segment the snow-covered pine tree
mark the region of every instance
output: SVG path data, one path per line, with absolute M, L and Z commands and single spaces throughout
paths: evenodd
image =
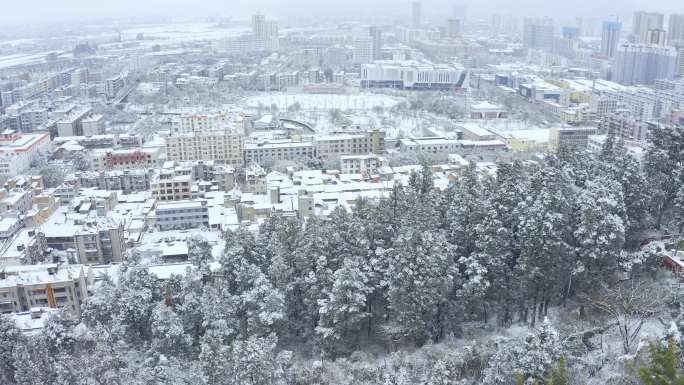
M 575 287 L 582 292 L 590 292 L 600 287 L 601 283 L 610 280 L 610 277 L 618 271 L 620 257 L 625 241 L 625 228 L 623 222 L 624 210 L 622 192 L 619 184 L 607 178 L 597 178 L 588 182 L 577 198 L 576 223 L 576 228 L 574 232 L 577 256 L 576 266 L 573 273 L 576 277 Z
M 334 281 L 333 286 L 325 299 L 319 301 L 319 325 L 316 330 L 322 339 L 327 351 L 333 354 L 337 352 L 348 353 L 357 347 L 361 334 L 362 324 L 369 315 L 366 311 L 367 301 L 367 295 L 372 291 L 368 278 L 361 268 L 359 259 L 347 258 L 343 263 L 342 267 L 333 274 Z
M 450 247 L 443 235 L 432 232 L 421 232 L 407 227 L 400 235 L 391 254 L 388 272 L 388 298 L 391 309 L 397 337 L 420 345 L 429 340 L 435 340 L 446 333 L 440 323 L 442 312 L 446 311 L 450 300 L 449 296 L 454 281 L 455 267 L 449 251 Z
M 651 210 L 654 214 L 655 226 L 659 228 L 668 221 L 668 213 L 672 208 L 678 192 L 684 183 L 684 151 L 682 151 L 682 143 L 684 143 L 684 125 L 653 127 L 649 132 L 649 144 L 644 159 L 644 166 L 651 192 Z

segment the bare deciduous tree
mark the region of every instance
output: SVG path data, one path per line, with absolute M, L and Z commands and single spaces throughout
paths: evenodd
M 661 313 L 671 297 L 667 287 L 656 282 L 639 278 L 620 282 L 614 287 L 604 287 L 592 296 L 585 295 L 580 297 L 593 308 L 607 315 L 618 329 L 621 339 L 624 354 L 631 354 L 638 340 L 645 321 Z

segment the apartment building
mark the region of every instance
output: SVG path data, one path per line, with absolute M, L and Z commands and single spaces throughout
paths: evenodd
M 105 80 L 105 95 L 108 99 L 112 99 L 116 97 L 119 93 L 126 85 L 127 74 L 120 74 L 109 78 Z
M 77 175 L 80 186 L 86 188 L 94 188 L 111 191 L 121 191 L 125 194 L 150 190 L 151 172 L 143 169 L 132 169 L 128 170 L 121 170 L 90 172 L 84 172 Z
M 10 266 L 17 266 L 36 263 L 42 260 L 47 248 L 46 241 L 43 234 L 35 229 L 22 229 L 8 241 L 0 254 L 0 271 L 3 267 Z
M 194 113 L 184 113 L 172 121 L 172 127 L 175 132 L 186 133 L 196 133 L 216 131 L 230 131 L 233 129 L 227 128 L 232 126 L 239 127 L 242 125 L 242 118 L 237 114 L 229 112 L 220 112 Z
M 0 242 L 6 242 L 9 238 L 13 237 L 22 226 L 21 221 L 17 218 L 7 217 L 3 217 L 5 218 L 0 219 Z
M 47 246 L 53 249 L 72 252 L 81 264 L 104 264 L 123 261 L 126 251 L 123 225 L 122 221 L 113 217 L 101 216 L 94 217 L 88 214 L 68 213 L 68 208 L 64 207 L 54 214 L 51 220 L 41 226 L 40 231 L 44 234 Z
M 193 178 L 192 173 L 182 174 L 178 170 L 170 169 L 163 169 L 161 170 L 156 170 L 151 178 L 150 185 L 154 198 L 160 201 L 177 201 L 188 200 L 192 198 L 192 186 Z
M 53 265 L 29 265 L 6 267 L 0 269 L 0 313 L 5 314 L 19 312 L 24 312 L 36 307 L 55 308 L 63 309 L 74 316 L 80 316 L 82 307 L 87 297 L 87 285 L 86 276 L 82 265 Z
M 341 174 L 371 174 L 377 171 L 377 169 L 383 166 L 387 163 L 385 158 L 372 154 L 367 155 L 340 156 L 341 170 Z
M 235 174 L 235 170 L 232 166 L 217 164 L 211 161 L 196 161 L 191 166 L 194 179 L 206 182 L 213 182 L 220 191 L 229 191 L 233 189 L 236 181 Z
M 161 150 L 158 148 L 135 148 L 131 149 L 95 149 L 90 154 L 91 166 L 94 171 L 115 170 L 141 168 L 154 168 L 160 166 L 160 154 Z
M 21 189 L 11 189 L 9 190 L 5 189 L 0 191 L 0 214 L 8 214 L 21 215 L 26 213 L 32 209 L 33 203 L 34 191 Z
M 80 231 L 73 236 L 75 242 L 78 260 L 83 264 L 106 264 L 114 262 L 122 262 L 125 254 L 124 230 L 122 222 L 111 220 L 102 220 L 105 218 L 99 218 L 92 221 L 87 221 Z
M 103 115 L 94 115 L 89 117 L 84 118 L 81 123 L 82 125 L 82 135 L 86 136 L 101 135 L 105 133 L 105 123 Z
M 7 107 L 5 111 L 8 119 L 8 123 L 10 128 L 17 131 L 27 132 L 31 132 L 41 127 L 48 122 L 49 118 L 48 109 L 35 102 L 18 102 Z
M 604 117 L 616 111 L 618 107 L 618 101 L 615 97 L 608 95 L 596 95 L 591 97 L 590 104 L 590 110 L 594 112 L 596 119 L 600 120 Z
M 616 137 L 632 141 L 644 141 L 646 138 L 648 130 L 648 124 L 645 122 L 635 118 L 635 116 L 629 111 L 622 110 L 606 116 L 601 121 L 599 125 L 599 132 L 606 134 L 613 133 Z
M 291 140 L 275 140 L 256 143 L 249 143 L 245 144 L 245 161 L 247 164 L 252 163 L 260 163 L 266 161 L 299 160 L 311 159 L 315 157 L 315 149 L 313 143 L 309 142 L 295 142 Z
M 161 231 L 209 227 L 209 218 L 207 202 L 202 200 L 182 200 L 184 201 L 166 202 L 161 202 L 156 205 L 155 213 L 156 227 Z
M 22 173 L 29 169 L 33 161 L 43 155 L 47 154 L 52 146 L 49 132 L 19 133 L 12 130 L 5 130 L 0 135 L 0 176 L 5 177 L 12 177 Z
M 529 49 L 549 50 L 552 48 L 554 36 L 555 28 L 553 20 L 549 18 L 531 18 L 529 17 L 524 19 L 523 32 L 523 44 L 524 48 Z
M 235 131 L 211 131 L 200 133 L 182 133 L 173 135 L 167 138 L 166 143 L 166 149 L 167 159 L 173 161 L 211 160 L 221 163 L 232 165 L 239 165 L 243 164 L 244 138 L 242 134 Z
M 675 78 L 677 53 L 675 48 L 650 44 L 622 44 L 617 50 L 615 62 L 614 80 L 620 84 L 629 85 L 646 85 L 653 84 L 655 80 L 664 78 L 669 79 Z
M 334 159 L 343 155 L 366 155 L 370 153 L 377 154 L 384 152 L 385 146 L 385 131 L 374 130 L 359 134 L 343 134 L 324 136 L 316 136 L 313 141 L 316 157 L 323 159 Z
M 84 136 L 83 127 L 83 121 L 92 115 L 92 108 L 85 107 L 80 109 L 74 109 L 56 123 L 57 130 L 57 134 L 59 137 L 78 136 Z
M 243 192 L 264 194 L 267 192 L 266 180 L 267 173 L 262 167 L 257 164 L 251 163 L 245 171 L 245 184 L 241 189 Z
M 626 87 L 619 91 L 609 93 L 607 96 L 612 98 L 617 101 L 617 107 L 613 112 L 626 109 L 630 111 L 637 119 L 645 121 L 651 120 L 657 118 L 659 101 L 655 90 L 641 86 L 639 87 Z

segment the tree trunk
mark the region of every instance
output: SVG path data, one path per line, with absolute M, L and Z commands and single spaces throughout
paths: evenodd
M 546 317 L 548 314 L 548 309 L 550 300 L 548 299 L 547 299 L 544 304 L 544 316 Z
M 371 341 L 370 340 L 372 325 L 372 320 L 373 316 L 372 311 L 372 300 L 368 299 L 370 300 L 367 300 L 367 311 L 368 315 L 367 330 L 367 341 Z

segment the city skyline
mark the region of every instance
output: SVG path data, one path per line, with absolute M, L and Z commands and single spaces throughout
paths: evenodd
M 0 6 L 0 385 L 409 385 L 647 385 L 655 379 L 684 385 L 684 12 L 679 0 L 630 1 L 392 0 L 365 1 L 85 0 L 12 0 Z
M 313 17 L 352 16 L 365 16 L 357 14 L 359 7 L 394 18 L 402 16 L 410 18 L 412 0 L 403 1 L 381 0 L 370 3 L 354 0 L 341 3 L 331 7 L 314 0 L 293 0 L 286 4 L 275 0 L 236 1 L 228 3 L 217 0 L 201 0 L 190 3 L 182 0 L 153 0 L 142 2 L 131 0 L 124 0 L 115 3 L 80 0 L 68 0 L 57 2 L 46 0 L 30 0 L 22 2 L 13 2 L 3 5 L 3 11 L 0 15 L 0 22 L 10 25 L 21 19 L 23 24 L 30 21 L 35 23 L 96 20 L 104 18 L 155 17 L 220 17 L 247 20 L 253 12 L 269 13 L 275 17 L 297 17 L 303 15 L 296 9 L 307 9 L 306 15 Z M 469 18 L 481 18 L 493 13 L 539 17 L 556 15 L 561 23 L 569 22 L 576 16 L 608 18 L 612 15 L 626 17 L 637 11 L 656 11 L 666 13 L 684 13 L 684 9 L 674 0 L 656 0 L 646 5 L 636 0 L 620 1 L 619 5 L 614 1 L 597 1 L 581 0 L 572 3 L 554 4 L 540 0 L 525 1 L 522 6 L 503 0 L 484 2 L 469 0 L 454 1 L 448 0 L 423 0 L 418 2 L 421 6 L 423 20 L 445 14 L 438 9 L 448 8 L 451 12 L 454 6 L 467 7 Z

